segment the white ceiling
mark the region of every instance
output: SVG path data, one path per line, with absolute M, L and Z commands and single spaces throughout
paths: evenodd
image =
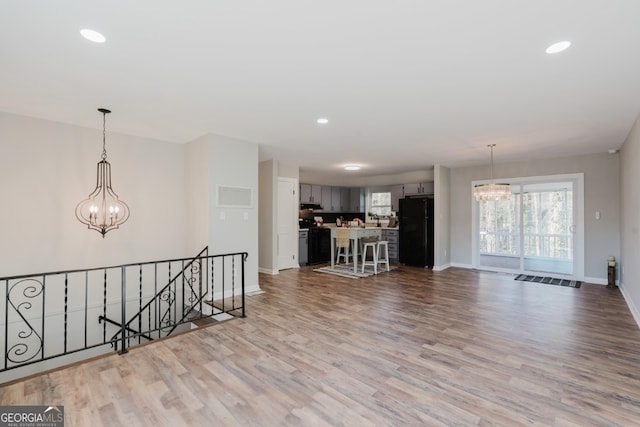
M 640 110 L 640 0 L 435 0 L 267 0 L 184 0 L 93 1 L 5 0 L 0 6 L 0 111 L 95 128 L 102 126 L 97 107 L 111 108 L 107 130 L 182 143 L 211 132 L 260 143 L 261 160 L 273 157 L 300 166 L 302 171 L 348 174 L 339 167 L 345 163 L 362 163 L 361 176 L 429 169 L 436 163 L 451 167 L 489 163 L 487 144 L 496 143 L 495 162 L 604 152 L 621 146 Z M 108 38 L 105 44 L 94 44 L 80 37 L 80 28 L 96 29 Z M 573 43 L 569 50 L 552 56 L 544 52 L 548 44 L 567 39 Z M 315 122 L 322 115 L 331 121 L 322 127 Z

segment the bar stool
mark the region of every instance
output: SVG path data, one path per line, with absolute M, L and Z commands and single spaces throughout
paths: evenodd
M 336 231 L 336 253 L 337 251 L 336 260 L 336 264 L 338 264 L 341 257 L 343 258 L 345 263 L 348 263 L 349 259 L 351 255 L 350 249 L 349 228 L 338 228 Z
M 336 264 L 339 264 L 340 258 L 343 258 L 345 264 L 349 262 L 349 258 L 352 256 L 350 248 L 350 243 L 348 240 L 345 246 L 338 244 L 336 249 L 337 253 L 336 260 Z
M 361 272 L 364 273 L 365 266 L 373 266 L 374 270 L 374 274 L 377 274 L 378 257 L 377 254 L 377 240 L 366 241 L 365 242 L 363 238 L 362 261 L 362 267 Z M 367 261 L 368 249 L 371 248 L 371 252 L 372 258 L 370 261 Z
M 386 264 L 386 271 L 390 271 L 389 259 L 388 248 L 388 241 L 379 241 L 378 240 L 376 250 L 377 248 L 377 264 Z M 381 249 L 384 248 L 384 258 L 382 255 Z

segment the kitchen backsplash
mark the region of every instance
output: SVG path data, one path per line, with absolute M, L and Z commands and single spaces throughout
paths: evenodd
M 365 213 L 322 213 L 322 211 L 300 210 L 299 213 L 299 218 L 313 220 L 313 218 L 317 216 L 321 216 L 324 223 L 335 223 L 337 218 L 342 218 L 346 221 L 351 221 L 357 218 L 365 222 Z

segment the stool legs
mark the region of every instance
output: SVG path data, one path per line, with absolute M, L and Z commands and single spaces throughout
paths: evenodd
M 362 254 L 362 267 L 361 272 L 364 273 L 365 266 L 369 265 L 374 267 L 374 274 L 377 274 L 378 257 L 377 250 L 377 242 L 368 242 L 363 245 Z M 369 247 L 371 249 L 372 257 L 372 261 L 367 261 L 367 256 Z
M 349 246 L 345 246 L 347 247 L 338 247 L 337 249 L 336 264 L 338 264 L 341 257 L 343 258 L 345 263 L 348 263 L 349 259 L 351 255 Z
M 380 264 L 385 264 L 386 266 L 386 271 L 390 271 L 389 259 L 388 254 L 388 241 L 378 241 L 377 244 L 377 263 Z M 384 256 L 383 258 L 382 253 L 381 251 L 384 247 Z

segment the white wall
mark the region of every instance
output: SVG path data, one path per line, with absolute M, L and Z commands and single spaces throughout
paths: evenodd
M 522 177 L 575 173 L 584 173 L 585 243 L 585 278 L 594 278 L 606 283 L 607 273 L 607 256 L 620 257 L 620 179 L 619 174 L 620 158 L 618 154 L 603 153 L 591 155 L 528 161 L 494 165 L 494 173 L 497 180 L 501 178 Z M 472 264 L 472 213 L 471 181 L 476 180 L 488 179 L 490 171 L 488 166 L 451 169 L 451 264 L 468 266 Z M 597 210 L 602 214 L 599 220 L 594 217 Z
M 247 292 L 259 289 L 258 280 L 258 215 L 259 211 L 258 196 L 258 144 L 218 135 L 208 135 L 209 158 L 209 181 L 210 185 L 209 194 L 210 211 L 209 224 L 209 254 L 216 254 L 238 252 L 249 252 L 245 270 L 245 283 Z M 253 203 L 251 208 L 239 208 L 219 207 L 216 203 L 216 191 L 218 185 L 250 188 L 253 193 Z
M 640 183 L 640 118 L 637 119 L 620 152 L 621 162 L 621 236 L 620 287 L 638 325 L 640 325 L 640 263 L 638 263 L 638 255 L 640 251 L 640 196 L 638 190 L 638 183 Z
M 276 204 L 277 198 L 277 162 L 273 160 L 268 160 L 259 163 L 259 239 L 259 271 L 269 274 L 273 274 L 278 269 L 277 262 L 277 210 Z
M 434 270 L 441 270 L 450 266 L 450 214 L 450 197 L 451 175 L 450 169 L 440 165 L 436 165 L 434 169 Z
M 297 165 L 285 164 L 277 161 L 277 176 L 279 177 L 290 178 L 298 180 L 299 178 L 299 168 Z
M 188 224 L 187 231 L 187 247 L 190 255 L 194 256 L 208 244 L 209 228 L 209 188 L 208 171 L 209 167 L 208 162 L 208 136 L 203 136 L 185 145 L 185 165 L 186 185 L 185 192 L 187 199 L 187 220 Z
M 0 277 L 4 276 L 110 265 L 187 256 L 184 236 L 186 232 L 184 154 L 183 146 L 132 136 L 109 133 L 109 117 L 107 121 L 107 154 L 112 170 L 112 184 L 115 191 L 131 208 L 131 218 L 117 230 L 109 231 L 104 239 L 98 232 L 86 228 L 75 217 L 75 206 L 96 187 L 96 167 L 102 151 L 102 119 L 96 114 L 96 130 L 4 113 L 0 113 L 0 193 L 2 202 L 0 212 Z

